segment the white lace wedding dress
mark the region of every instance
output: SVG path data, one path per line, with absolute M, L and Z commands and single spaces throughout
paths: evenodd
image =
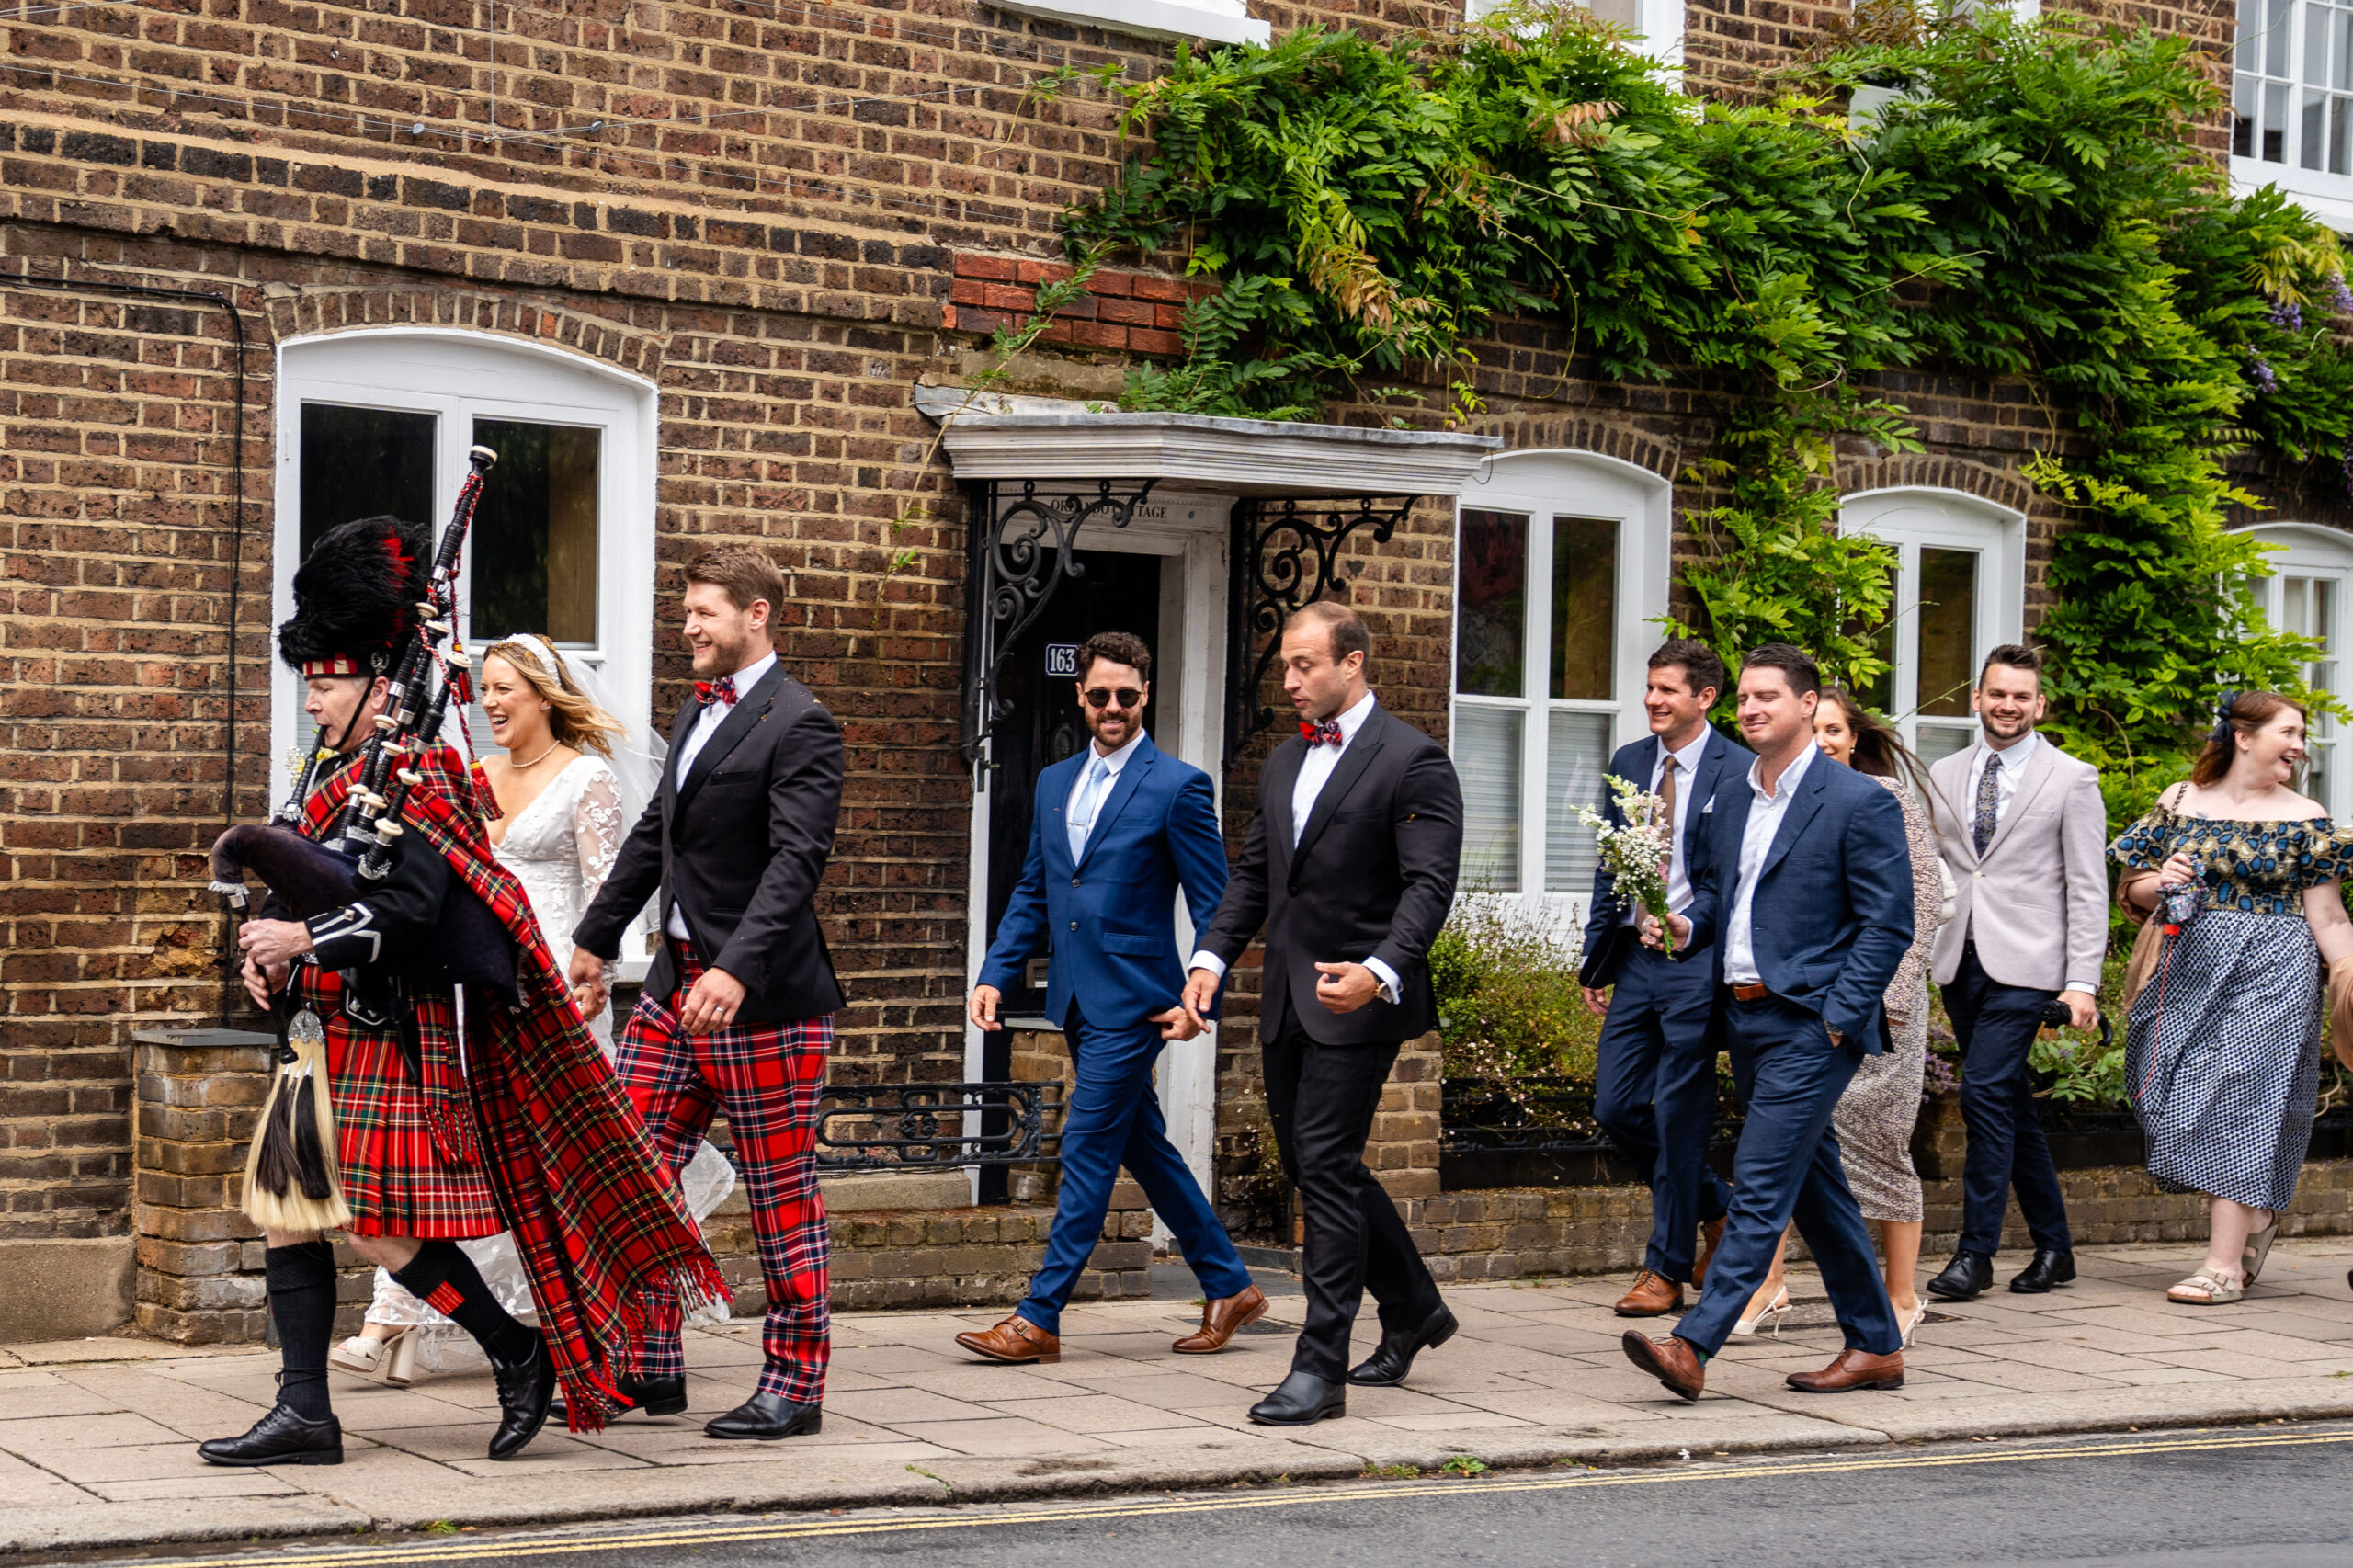
M 609 873 L 627 830 L 619 780 L 612 767 L 595 755 L 583 755 L 566 767 L 530 803 L 512 818 L 496 850 L 497 858 L 521 883 L 560 971 L 568 965 L 574 946 L 572 933 Z M 463 1330 L 419 1301 L 378 1269 L 369 1321 L 420 1328 L 417 1360 L 423 1370 L 433 1371 L 483 1360 L 478 1346 Z M 506 1309 L 527 1321 L 535 1321 L 535 1309 L 511 1237 L 503 1234 L 460 1244 Z M 698 1223 L 730 1193 L 737 1178 L 729 1160 L 705 1142 L 681 1176 L 682 1193 Z M 588 1025 L 608 1058 L 615 1052 L 610 1001 Z M 715 1322 L 725 1309 L 706 1309 Z

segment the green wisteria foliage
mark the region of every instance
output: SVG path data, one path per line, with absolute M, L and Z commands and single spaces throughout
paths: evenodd
M 1837 535 L 1831 443 L 1840 434 L 1916 450 L 1903 408 L 1870 391 L 1876 371 L 1936 365 L 2024 379 L 2043 413 L 2027 477 L 2071 511 L 2049 572 L 2058 604 L 2038 632 L 2053 655 L 2052 730 L 2113 777 L 2112 808 L 2129 812 L 2177 773 L 2221 685 L 2299 686 L 2306 646 L 2267 627 L 2247 588 L 2262 552 L 2225 523 L 2249 498 L 2224 473 L 2234 452 L 2259 447 L 2342 483 L 2353 415 L 2352 308 L 2336 237 L 2270 190 L 2237 199 L 2191 138 L 2222 106 L 2183 40 L 2099 28 L 2079 18 L 1933 17 L 1902 3 L 1866 4 L 1836 48 L 1783 75 L 1769 104 L 1699 100 L 1577 6 L 1523 0 L 1449 35 L 1392 41 L 1304 28 L 1266 48 L 1179 53 L 1165 76 L 1121 89 L 1155 153 L 1068 222 L 1074 246 L 1176 251 L 1222 287 L 1191 309 L 1187 358 L 1132 377 L 1127 405 L 1267 417 L 1313 418 L 1326 399 L 1381 399 L 1401 375 L 1449 387 L 1453 420 L 1477 414 L 1471 347 L 1512 316 L 1559 322 L 1603 378 L 1699 386 L 1728 409 L 1716 458 L 1686 482 L 1712 487 L 1714 506 L 1692 517 L 1714 555 L 1684 576 L 1705 636 L 1729 654 L 1772 636 L 1809 644 L 1836 678 L 1865 687 L 1879 671 L 1892 557 L 1878 544 Z

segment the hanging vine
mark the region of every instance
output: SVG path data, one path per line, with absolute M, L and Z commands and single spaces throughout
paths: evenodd
M 1884 667 L 1877 634 L 1890 610 L 1888 552 L 1837 535 L 1829 455 L 1841 434 L 1899 451 L 1919 445 L 1898 402 L 1869 392 L 1880 371 L 1938 364 L 2024 381 L 2046 408 L 2025 474 L 2075 517 L 2057 541 L 2040 637 L 2054 652 L 2052 730 L 2109 775 L 2114 810 L 2131 810 L 2177 769 L 2219 683 L 2297 687 L 2311 646 L 2267 627 L 2250 592 L 2263 552 L 2225 522 L 2252 498 L 2229 482 L 2224 461 L 2249 446 L 2336 472 L 2353 433 L 2352 308 L 2336 236 L 2270 190 L 2235 199 L 2191 134 L 2223 107 L 2182 39 L 2103 28 L 2074 17 L 1931 18 L 1903 0 L 1864 5 L 1845 34 L 1783 77 L 1770 104 L 1697 100 L 1578 6 L 1523 0 L 1444 38 L 1370 39 L 1306 28 L 1266 48 L 1179 53 L 1165 76 L 1120 88 L 1154 153 L 1067 222 L 1073 246 L 1176 251 L 1221 288 L 1191 308 L 1184 360 L 1132 374 L 1126 405 L 1309 418 L 1328 400 L 1381 398 L 1385 377 L 1446 386 L 1450 422 L 1476 416 L 1475 348 L 1514 316 L 1560 322 L 1602 379 L 1688 386 L 1724 410 L 1717 456 L 1685 479 L 1711 492 L 1691 520 L 1714 553 L 1684 575 L 1705 636 L 1730 654 L 1769 634 L 1810 644 L 1840 678 L 1866 687 Z M 1876 110 L 1849 117 L 1850 95 L 1868 87 Z

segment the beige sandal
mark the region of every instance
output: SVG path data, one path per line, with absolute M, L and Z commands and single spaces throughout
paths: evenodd
M 408 1387 L 415 1380 L 418 1335 L 413 1326 L 404 1328 L 389 1339 L 374 1339 L 357 1335 L 340 1343 L 328 1356 L 330 1367 L 393 1387 Z
M 2244 1284 L 2249 1288 L 2255 1284 L 2279 1235 L 2279 1217 L 2275 1210 L 2269 1222 L 2261 1230 L 2252 1233 L 2245 1243 L 2243 1254 Z
M 2182 1304 L 2209 1305 L 2229 1304 L 2242 1301 L 2245 1292 L 2242 1283 L 2233 1280 L 2211 1268 L 2201 1267 L 2197 1273 L 2170 1288 L 2166 1293 L 2167 1301 Z

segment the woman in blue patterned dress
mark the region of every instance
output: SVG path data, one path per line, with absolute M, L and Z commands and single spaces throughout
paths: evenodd
M 2126 1067 L 2129 1088 L 2146 1137 L 2149 1170 L 2164 1189 L 2210 1197 L 2210 1244 L 2201 1268 L 2166 1292 L 2170 1301 L 2205 1306 L 2238 1301 L 2259 1272 L 2297 1185 L 2315 1112 L 2323 965 L 2353 954 L 2353 936 L 2337 884 L 2353 854 L 2353 830 L 2336 832 L 2320 806 L 2290 788 L 2306 756 L 2304 710 L 2277 694 L 2244 691 L 2229 697 L 2188 784 L 2176 786 L 2111 848 L 2127 871 L 2121 893 L 2133 909 L 2167 920 L 2159 963 L 2131 1005 Z M 2196 883 L 2198 910 L 2188 916 L 2167 895 Z

